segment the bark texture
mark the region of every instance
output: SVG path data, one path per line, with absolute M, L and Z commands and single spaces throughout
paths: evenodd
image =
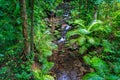
M 28 36 L 28 30 L 27 17 L 26 8 L 26 4 L 25 0 L 20 0 L 21 13 L 22 25 L 22 30 L 24 41 L 24 47 L 23 52 L 25 55 L 29 53 L 30 51 L 30 46 Z
M 30 41 L 31 51 L 32 53 L 34 50 L 34 0 L 31 0 L 31 28 L 30 37 L 31 43 Z

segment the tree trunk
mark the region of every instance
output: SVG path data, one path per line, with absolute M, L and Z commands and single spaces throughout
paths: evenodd
M 31 51 L 32 53 L 34 50 L 34 0 L 29 1 L 31 2 L 31 26 L 30 39 L 31 43 L 30 41 Z
M 26 4 L 25 0 L 20 0 L 21 13 L 22 25 L 22 30 L 24 41 L 24 45 L 23 52 L 25 55 L 29 53 L 30 51 L 30 46 L 28 36 L 28 31 L 27 18 L 26 8 Z

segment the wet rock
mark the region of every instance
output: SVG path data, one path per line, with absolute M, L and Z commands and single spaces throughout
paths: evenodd
M 59 76 L 57 80 L 71 80 L 69 75 L 65 72 L 62 72 Z
M 77 77 L 77 73 L 75 71 L 71 71 L 70 74 L 71 80 L 78 80 Z
M 62 71 L 64 72 L 59 72 L 59 74 L 57 76 L 57 80 L 80 80 L 77 78 L 77 74 L 76 71 Z

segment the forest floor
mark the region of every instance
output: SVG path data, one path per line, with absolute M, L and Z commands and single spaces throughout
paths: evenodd
M 65 44 L 59 44 L 58 46 L 58 50 L 54 50 L 53 53 L 53 54 L 49 59 L 49 61 L 54 62 L 54 66 L 51 70 L 51 75 L 54 76 L 55 76 L 55 80 L 81 80 L 83 76 L 87 73 L 94 71 L 94 70 L 84 63 L 83 59 L 82 58 L 83 56 L 79 54 L 79 50 L 78 49 L 72 50 L 67 47 L 65 47 Z M 63 3 L 59 6 L 58 6 L 61 10 L 62 8 L 65 13 L 61 16 L 61 18 L 58 19 L 58 18 L 52 16 L 50 20 L 49 18 L 49 23 L 52 23 L 51 29 L 53 26 L 53 30 L 56 24 L 53 23 L 57 23 L 66 21 L 63 19 L 67 19 L 65 20 L 69 19 L 70 15 L 69 14 L 70 8 L 69 4 Z M 63 16 L 67 14 L 68 15 L 67 17 L 63 17 Z M 61 23 L 60 25 L 62 25 Z
M 58 46 L 58 51 L 52 51 L 54 52 L 50 59 L 50 61 L 54 62 L 55 64 L 51 71 L 51 75 L 55 76 L 56 79 L 54 80 L 81 80 L 82 76 L 86 75 L 85 74 L 93 71 L 93 69 L 91 68 L 83 62 L 82 58 L 83 57 L 78 54 L 78 50 L 73 50 L 73 51 L 65 47 L 64 44 Z

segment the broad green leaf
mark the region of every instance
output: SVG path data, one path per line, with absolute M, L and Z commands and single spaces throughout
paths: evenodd
M 91 44 L 95 44 L 95 42 L 94 38 L 90 37 L 87 37 L 89 43 Z
M 95 0 L 95 4 L 99 5 L 100 4 L 105 0 Z
M 43 53 L 45 57 L 50 56 L 52 55 L 52 51 L 50 50 L 48 50 L 44 49 L 42 53 Z
M 90 65 L 91 64 L 91 60 L 89 56 L 84 56 L 83 59 L 84 60 L 86 64 Z
M 79 30 L 75 30 L 67 32 L 66 36 L 67 38 L 67 39 L 74 35 L 80 35 Z
M 70 44 L 74 44 L 73 43 L 77 42 L 77 39 L 72 39 L 71 41 L 70 39 Z
M 82 46 L 81 48 L 80 46 L 79 53 L 82 54 L 87 50 L 87 47 L 86 46 Z
M 81 46 L 86 43 L 86 38 L 84 36 L 80 36 L 82 37 L 78 38 L 78 44 Z
M 92 31 L 92 28 L 94 28 L 94 26 L 98 24 L 102 24 L 103 23 L 99 20 L 94 20 L 87 30 L 90 31 Z M 95 27 L 98 29 L 99 27 L 100 26 Z
M 42 72 L 46 74 L 47 72 L 48 74 L 48 72 L 54 65 L 54 63 L 53 62 L 49 62 L 48 61 L 44 62 L 44 65 L 42 67 Z
M 14 15 L 17 15 L 19 13 L 20 7 L 19 3 L 17 1 L 16 4 L 16 8 L 14 12 Z
M 84 25 L 84 21 L 80 19 L 78 19 L 74 21 L 74 24 L 77 24 L 84 28 L 86 28 Z
M 43 78 L 45 80 L 55 80 L 54 77 L 53 77 L 49 75 L 44 75 Z
M 43 77 L 42 72 L 40 69 L 35 69 L 31 71 L 33 71 L 34 78 L 35 80 L 39 80 L 43 79 L 42 75 Z
M 79 30 L 81 34 L 89 34 L 90 32 L 88 30 L 84 29 L 81 29 Z
M 90 73 L 86 74 L 83 78 L 83 80 L 104 80 L 104 78 L 95 73 Z

